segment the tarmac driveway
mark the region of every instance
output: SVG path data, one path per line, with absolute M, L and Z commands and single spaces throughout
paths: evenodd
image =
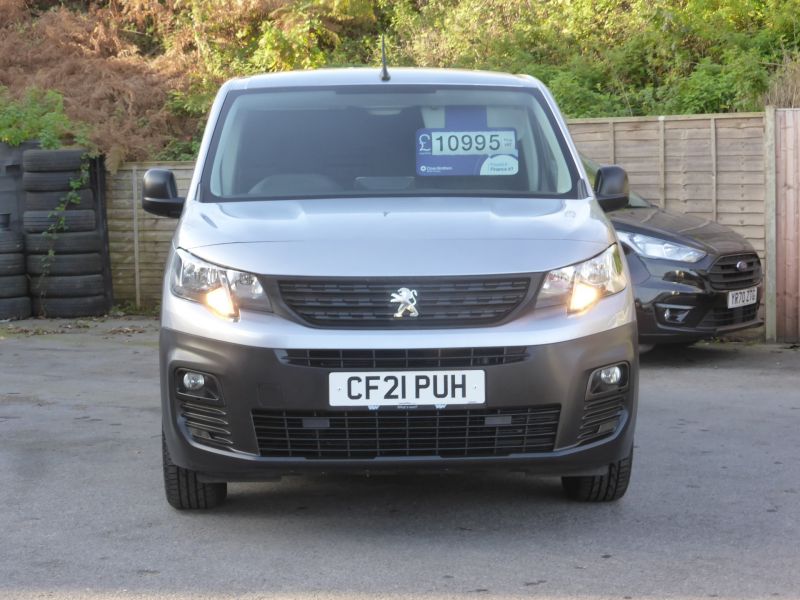
M 178 513 L 165 503 L 161 480 L 156 321 L 144 319 L 113 319 L 96 321 L 29 321 L 0 326 L 0 598 L 187 598 L 620 598 L 800 598 L 800 350 L 779 346 L 715 345 L 644 355 L 634 476 L 628 495 L 616 505 L 581 505 L 563 500 L 558 480 L 499 474 L 479 479 L 454 475 L 358 478 L 350 476 L 295 477 L 269 484 L 232 484 L 226 506 L 208 513 Z

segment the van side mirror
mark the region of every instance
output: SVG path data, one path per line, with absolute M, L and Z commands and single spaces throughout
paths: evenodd
M 629 186 L 628 177 L 626 171 L 620 167 L 615 165 L 610 165 L 598 168 L 595 178 L 595 195 L 602 209 L 606 212 L 610 212 L 627 206 L 629 201 Z
M 142 206 L 145 211 L 155 215 L 173 218 L 179 218 L 186 198 L 178 196 L 176 183 L 173 171 L 155 168 L 147 170 L 143 179 L 143 189 Z

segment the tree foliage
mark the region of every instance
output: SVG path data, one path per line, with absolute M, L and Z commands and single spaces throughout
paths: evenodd
M 150 68 L 168 65 L 183 76 L 169 78 L 166 105 L 170 112 L 194 124 L 196 135 L 154 144 L 172 158 L 196 151 L 198 127 L 219 85 L 226 79 L 264 72 L 379 63 L 380 34 L 386 35 L 390 65 L 500 70 L 534 75 L 549 85 L 566 116 L 583 117 L 762 110 L 765 94 L 772 98 L 786 97 L 787 74 L 796 73 L 800 48 L 800 0 L 196 0 L 87 0 L 61 3 L 55 10 L 87 12 L 104 31 L 121 37 L 120 48 L 133 47 Z M 34 18 L 54 2 L 27 2 Z

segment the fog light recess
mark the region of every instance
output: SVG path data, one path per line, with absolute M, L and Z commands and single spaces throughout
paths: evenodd
M 178 398 L 184 400 L 199 400 L 213 404 L 222 404 L 222 399 L 220 391 L 220 387 L 215 377 L 207 373 L 203 373 L 188 369 L 179 369 L 175 371 L 176 390 Z
M 629 367 L 627 363 L 619 363 L 595 369 L 592 373 L 589 380 L 588 396 L 594 396 L 623 390 L 628 387 L 629 371 Z

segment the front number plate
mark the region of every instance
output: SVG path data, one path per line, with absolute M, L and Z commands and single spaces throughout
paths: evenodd
M 728 309 L 755 304 L 757 301 L 757 287 L 747 288 L 747 289 L 732 291 L 728 292 L 727 305 Z
M 414 405 L 483 404 L 485 400 L 485 375 L 483 370 L 468 370 L 466 371 L 406 371 L 334 372 L 329 374 L 329 400 L 331 406 L 364 407 Z

